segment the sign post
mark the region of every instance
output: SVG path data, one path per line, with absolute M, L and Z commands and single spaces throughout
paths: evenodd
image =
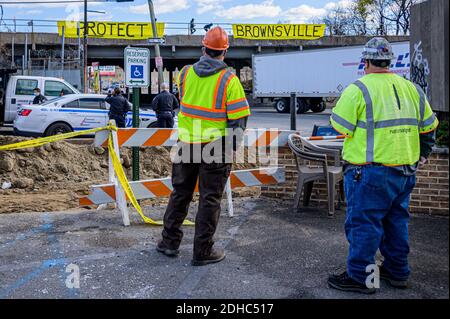
M 296 115 L 297 111 L 296 106 L 296 93 L 291 93 L 290 98 L 290 130 L 295 131 L 296 131 Z
M 140 101 L 141 87 L 148 87 L 150 80 L 150 52 L 147 48 L 125 47 L 124 52 L 125 80 L 125 86 L 133 88 L 133 96 L 132 100 L 133 106 L 133 112 L 132 123 L 134 128 L 139 128 L 139 115 Z M 132 147 L 132 177 L 134 181 L 139 181 L 139 147 Z

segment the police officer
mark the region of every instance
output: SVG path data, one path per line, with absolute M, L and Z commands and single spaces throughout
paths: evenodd
M 179 103 L 177 99 L 173 94 L 169 92 L 169 85 L 166 83 L 162 83 L 161 88 L 162 92 L 155 97 L 152 102 L 152 109 L 156 112 L 157 116 L 157 122 L 159 128 L 173 128 L 174 124 L 174 118 L 175 114 L 174 109 L 179 108 Z
M 33 91 L 35 97 L 34 98 L 32 104 L 41 104 L 47 101 L 47 99 L 43 94 L 42 96 L 40 88 L 36 87 Z
M 198 186 L 200 195 L 199 206 L 195 222 L 195 233 L 192 266 L 200 266 L 220 262 L 226 257 L 224 251 L 213 247 L 213 237 L 218 223 L 220 212 L 220 204 L 224 189 L 230 173 L 232 164 L 213 152 L 217 159 L 211 162 L 202 156 L 201 161 L 197 161 L 192 158 L 212 145 L 220 145 L 227 133 L 227 128 L 245 128 L 245 120 L 250 114 L 250 109 L 242 86 L 239 79 L 227 69 L 224 59 L 229 47 L 228 34 L 221 27 L 215 27 L 208 31 L 203 40 L 203 55 L 197 63 L 184 67 L 179 74 L 178 83 L 180 98 L 180 111 L 178 115 L 178 124 L 180 144 L 180 148 L 183 152 L 187 150 L 190 156 L 187 160 L 183 154 L 183 160 L 179 163 L 173 163 L 172 178 L 173 189 L 164 218 L 164 228 L 162 232 L 162 239 L 157 246 L 158 251 L 168 256 L 177 256 L 183 233 L 180 228 L 188 213 L 188 209 L 198 180 Z M 197 146 L 198 152 L 193 150 Z
M 131 108 L 126 98 L 122 96 L 120 88 L 116 87 L 113 92 L 113 96 L 109 95 L 105 100 L 109 105 L 110 103 L 109 118 L 111 120 L 115 120 L 117 127 L 122 128 L 126 127 L 126 117 L 127 113 L 131 110 Z
M 408 257 L 409 250 L 408 239 L 409 206 L 410 196 L 416 181 L 415 173 L 420 163 L 425 163 L 434 143 L 434 132 L 438 125 L 438 121 L 430 106 L 422 89 L 409 81 L 389 71 L 392 61 L 395 57 L 389 42 L 383 38 L 374 38 L 366 44 L 363 54 L 366 75 L 345 90 L 332 113 L 331 122 L 334 128 L 346 136 L 343 152 L 344 166 L 344 180 L 347 203 L 345 230 L 350 247 L 347 262 L 347 271 L 342 274 L 329 276 L 328 285 L 336 289 L 366 293 L 374 293 L 376 287 L 372 278 L 379 272 L 381 278 L 397 288 L 406 288 L 409 274 Z M 378 248 L 385 260 L 380 268 L 375 267 L 375 255 Z

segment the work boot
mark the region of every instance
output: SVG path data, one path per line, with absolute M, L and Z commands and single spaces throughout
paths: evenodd
M 380 279 L 387 281 L 391 286 L 397 288 L 401 289 L 405 289 L 408 288 L 408 281 L 406 280 L 399 280 L 394 278 L 384 266 L 380 266 L 379 268 L 380 274 Z
M 171 249 L 162 241 L 164 240 L 160 240 L 157 245 L 156 248 L 157 251 L 169 257 L 177 257 L 179 253 L 179 250 L 177 249 Z
M 363 293 L 366 294 L 372 294 L 376 292 L 376 288 L 368 288 L 367 286 L 356 281 L 349 276 L 347 272 L 345 272 L 340 275 L 333 275 L 329 276 L 328 280 L 328 284 L 330 288 L 332 288 L 343 291 Z
M 224 251 L 225 250 L 212 248 L 210 254 L 206 256 L 198 257 L 194 257 L 194 258 L 191 262 L 192 267 L 193 266 L 202 266 L 210 264 L 217 263 L 225 259 L 225 255 Z

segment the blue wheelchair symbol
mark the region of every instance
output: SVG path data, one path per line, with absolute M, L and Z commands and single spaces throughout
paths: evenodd
M 131 78 L 134 79 L 143 79 L 144 76 L 143 71 L 143 65 L 131 65 Z

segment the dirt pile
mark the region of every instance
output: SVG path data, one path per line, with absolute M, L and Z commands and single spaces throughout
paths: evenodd
M 61 211 L 79 207 L 78 200 L 81 196 L 88 194 L 91 185 L 108 183 L 108 155 L 106 149 L 87 144 L 80 145 L 64 141 L 60 141 L 39 147 L 12 151 L 0 151 L 0 213 L 16 212 Z M 154 147 L 150 148 L 141 148 L 140 157 L 140 179 L 147 179 L 167 177 L 171 174 L 171 164 L 169 150 L 163 147 Z M 122 148 L 121 153 L 121 160 L 129 178 L 131 178 L 131 148 Z M 250 196 L 259 193 L 259 188 L 244 188 L 233 193 L 237 196 Z M 10 144 L 25 140 L 26 138 L 7 136 L 0 136 L 0 145 Z M 245 164 L 239 164 L 233 169 L 243 169 L 256 166 Z M 164 202 L 168 199 L 160 199 Z
M 9 212 L 63 210 L 78 207 L 78 198 L 88 193 L 90 186 L 94 184 L 106 183 L 108 179 L 108 158 L 107 151 L 103 148 L 90 145 L 78 145 L 64 141 L 60 141 L 35 148 L 12 151 L 0 151 L 0 213 Z M 141 148 L 141 179 L 165 177 L 170 175 L 171 167 L 169 151 L 162 148 Z M 131 176 L 131 150 L 123 148 L 121 152 L 121 160 L 128 175 Z M 15 137 L 0 136 L 0 145 L 18 142 L 27 139 Z M 7 187 L 11 184 L 10 188 L 1 190 L 1 186 Z

